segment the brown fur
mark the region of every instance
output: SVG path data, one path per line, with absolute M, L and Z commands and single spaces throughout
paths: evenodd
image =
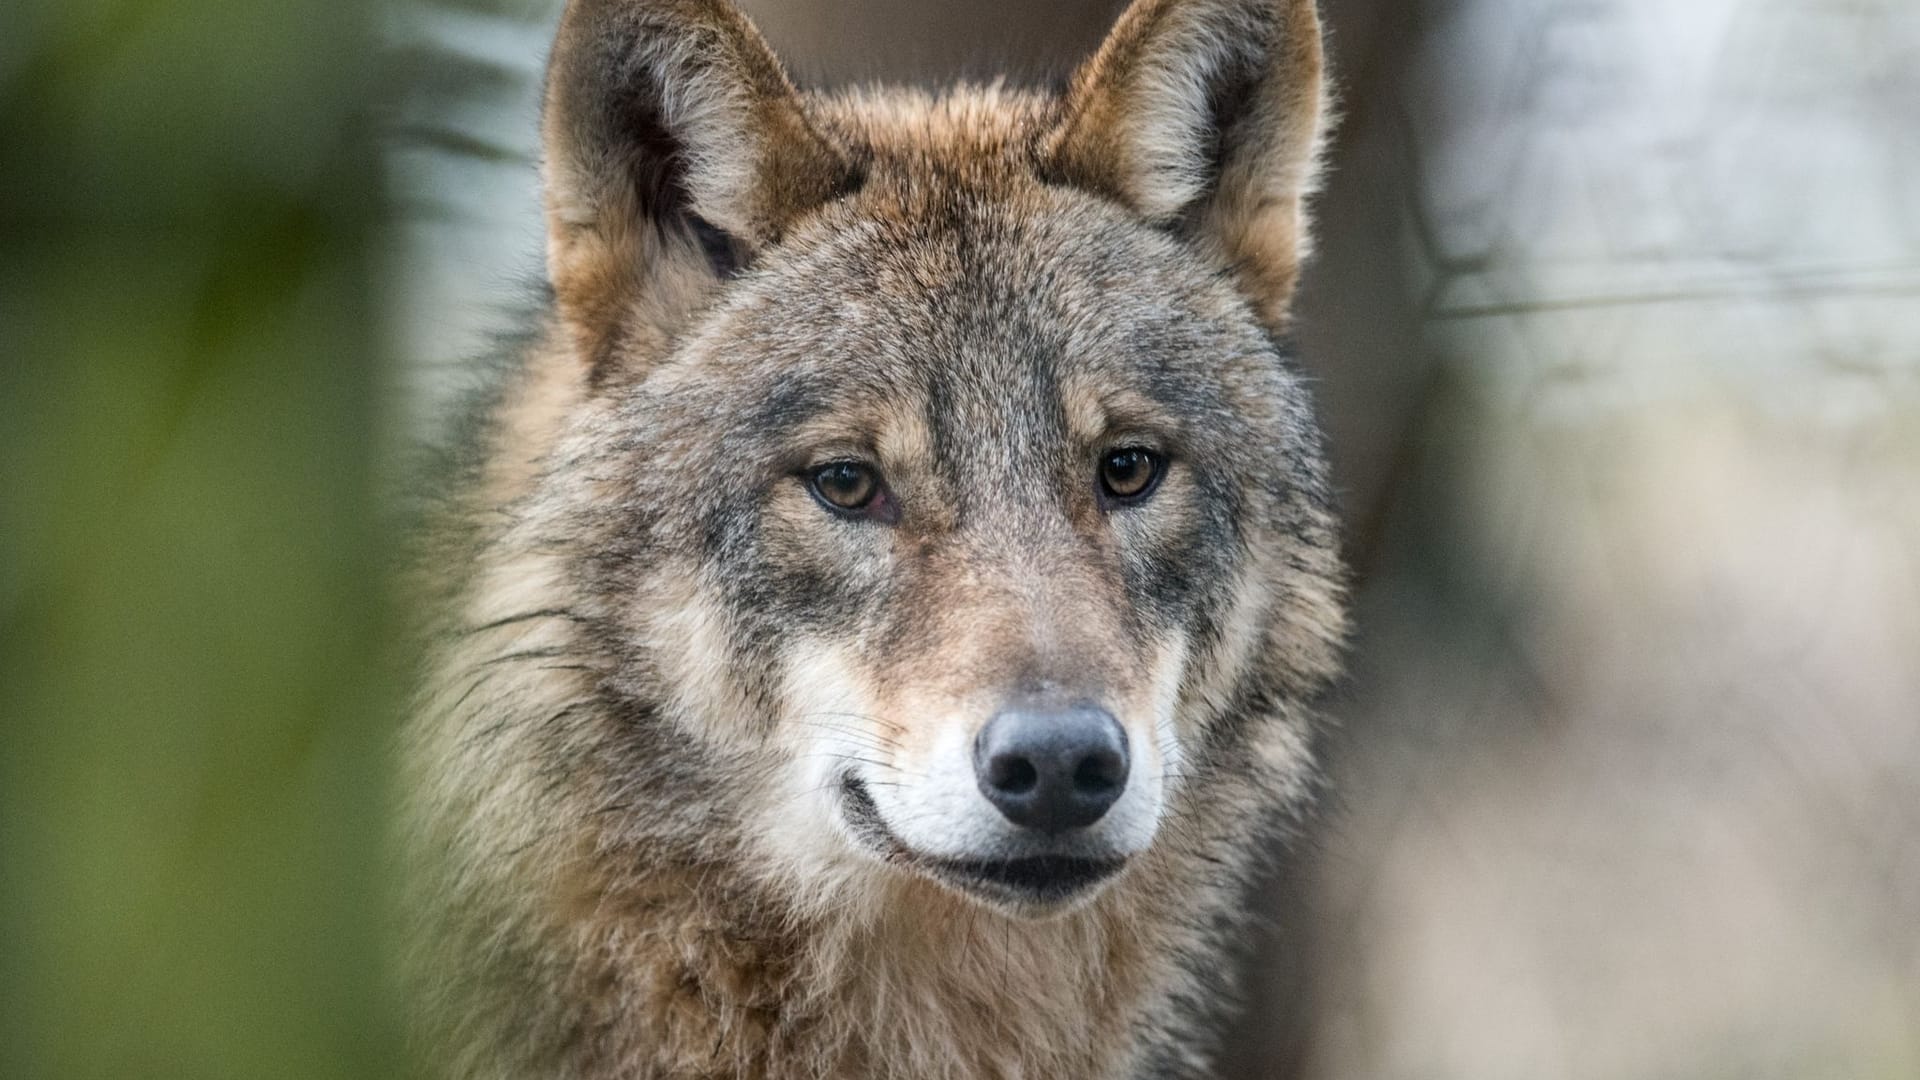
M 1191 1075 L 1205 1070 L 1211 1025 L 1232 997 L 1222 960 L 1242 922 L 1242 894 L 1263 843 L 1306 803 L 1314 728 L 1308 701 L 1332 677 L 1343 621 L 1333 521 L 1303 388 L 1273 346 L 1297 276 L 1305 198 L 1322 120 L 1318 23 L 1306 0 L 1140 0 L 1062 98 L 996 88 L 801 97 L 742 16 L 716 0 L 574 0 L 555 45 L 545 124 L 551 320 L 488 408 L 470 476 L 449 499 L 427 575 L 438 602 L 406 759 L 424 1049 L 451 1075 L 466 1077 L 1085 1077 Z M 1113 708 L 1163 792 L 1152 839 L 1111 885 L 1044 917 L 983 902 L 923 873 L 910 850 L 857 850 L 809 770 L 828 751 L 906 789 L 1017 686 L 1064 684 Z M 834 523 L 787 473 L 826 453 L 880 460 L 905 512 L 896 526 Z M 1152 511 L 1119 516 L 1100 505 L 1078 470 L 1119 438 L 1177 447 Z M 1034 350 L 1065 357 L 1054 369 L 1025 367 Z M 1013 389 L 1044 374 L 1044 401 Z

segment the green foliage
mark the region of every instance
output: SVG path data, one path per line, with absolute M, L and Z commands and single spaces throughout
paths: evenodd
M 383 529 L 373 481 L 382 396 L 371 243 L 381 200 L 368 126 L 379 77 L 368 9 L 358 2 L 33 0 L 10 6 L 0 38 L 0 451 L 0 1075 L 11 1077 L 337 1078 L 399 1072 L 381 932 L 381 841 L 391 684 L 383 654 Z

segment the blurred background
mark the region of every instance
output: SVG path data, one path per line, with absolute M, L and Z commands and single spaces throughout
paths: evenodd
M 1313 846 L 1287 853 L 1261 897 L 1267 923 L 1247 972 L 1254 998 L 1223 1063 L 1226 1077 L 1445 1080 L 1887 1080 L 1920 1076 L 1920 4 L 1892 0 L 1322 0 L 1344 103 L 1300 316 L 1349 515 L 1360 628 L 1327 762 L 1337 794 Z M 362 1077 L 398 1072 L 377 895 L 392 686 L 381 578 L 394 544 L 383 478 L 403 447 L 438 432 L 476 354 L 530 302 L 541 256 L 534 149 L 538 79 L 557 4 L 547 1 L 24 0 L 0 29 L 0 1069 L 6 1077 Z M 750 0 L 746 5 L 804 83 L 1062 74 L 1100 38 L 1118 0 Z

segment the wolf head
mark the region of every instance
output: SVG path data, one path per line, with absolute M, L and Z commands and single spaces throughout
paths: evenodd
M 614 783 L 644 785 L 663 755 L 678 760 L 771 880 L 828 904 L 890 882 L 931 880 L 1005 910 L 1038 915 L 1079 905 L 1163 843 L 1181 812 L 1221 773 L 1282 795 L 1308 768 L 1299 702 L 1330 674 L 1340 626 L 1335 541 L 1317 438 L 1302 382 L 1279 346 L 1305 238 L 1303 210 L 1323 121 L 1319 29 L 1312 0 L 1140 0 L 1061 95 L 1007 92 L 798 94 L 747 20 L 719 0 L 574 0 L 551 57 L 544 130 L 549 266 L 561 347 L 544 361 L 556 439 L 520 511 L 564 536 L 604 691 L 627 703 L 618 722 L 672 732 L 671 746 L 606 730 L 592 752 Z

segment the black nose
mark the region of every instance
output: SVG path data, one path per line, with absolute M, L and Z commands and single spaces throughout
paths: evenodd
M 1064 708 L 1014 708 L 999 713 L 981 731 L 975 743 L 974 761 L 979 789 L 1013 824 L 1053 834 L 1091 825 L 1106 813 L 1124 791 L 1130 765 L 1126 734 L 1110 713 L 1094 705 L 1083 704 Z

